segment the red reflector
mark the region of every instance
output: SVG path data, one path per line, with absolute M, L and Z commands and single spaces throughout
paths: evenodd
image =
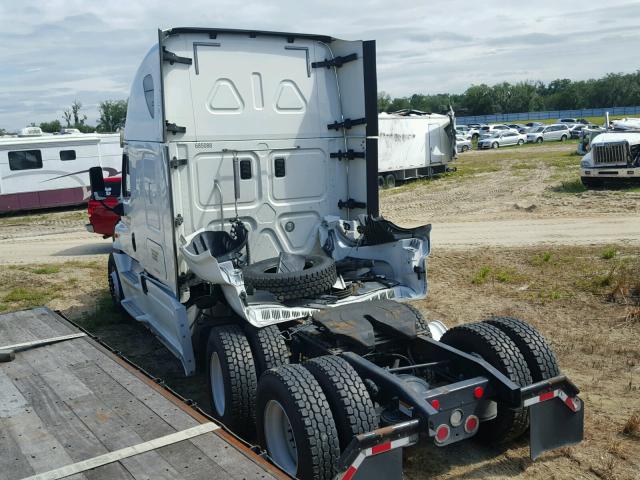
M 477 429 L 479 425 L 479 421 L 477 417 L 473 415 L 470 415 L 465 422 L 465 431 L 468 433 L 472 433 Z
M 539 401 L 544 401 L 554 398 L 554 391 L 550 391 L 552 392 L 547 392 L 540 395 L 539 396 Z
M 478 399 L 482 398 L 484 394 L 484 389 L 481 387 L 479 386 L 475 388 L 473 393 L 475 398 Z
M 357 471 L 357 468 L 353 466 L 350 466 L 343 476 L 342 479 L 343 480 L 350 480 L 353 478 Z
M 437 399 L 431 400 L 431 405 L 434 409 L 439 410 L 440 408 L 440 401 Z
M 372 455 L 374 455 L 388 451 L 391 449 L 391 441 L 372 447 Z
M 449 438 L 450 432 L 448 425 L 445 424 L 439 425 L 436 430 L 436 442 L 441 443 L 445 442 Z

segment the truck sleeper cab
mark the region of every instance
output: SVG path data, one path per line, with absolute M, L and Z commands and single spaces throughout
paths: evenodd
M 113 303 L 147 325 L 182 363 L 186 375 L 194 374 L 198 365 L 207 371 L 212 413 L 221 422 L 242 436 L 254 436 L 278 466 L 295 478 L 402 478 L 402 447 L 415 442 L 419 433 L 426 433 L 439 447 L 489 431 L 498 441 L 517 437 L 527 430 L 529 414 L 545 427 L 532 427 L 532 455 L 581 440 L 583 408 L 575 387 L 560 373 L 552 353 L 545 350 L 549 362 L 542 372 L 524 344 L 523 336 L 535 336 L 541 348 L 549 348 L 536 331 L 518 320 L 494 320 L 448 330 L 438 321 L 427 322 L 407 301 L 426 297 L 426 258 L 430 250 L 430 224 L 406 230 L 378 216 L 377 101 L 374 42 L 346 41 L 318 35 L 218 29 L 176 28 L 159 32 L 159 40 L 144 59 L 134 79 L 129 100 L 122 171 L 121 221 L 117 224 L 107 273 Z M 102 199 L 105 188 L 100 171 L 91 175 L 94 198 Z

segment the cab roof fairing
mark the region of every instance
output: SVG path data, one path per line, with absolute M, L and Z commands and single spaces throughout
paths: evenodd
M 330 43 L 338 39 L 325 35 L 311 34 L 288 32 L 267 31 L 261 30 L 238 29 L 199 27 L 175 27 L 161 31 L 164 37 L 181 34 L 193 34 L 202 33 L 207 34 L 212 38 L 216 38 L 217 34 L 227 33 L 232 34 L 248 35 L 249 37 L 254 38 L 259 36 L 282 37 L 288 38 L 291 43 L 297 38 L 315 40 L 326 43 Z

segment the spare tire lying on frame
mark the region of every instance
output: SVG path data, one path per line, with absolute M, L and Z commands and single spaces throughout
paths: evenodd
M 298 271 L 284 272 L 278 272 L 279 257 L 275 257 L 251 264 L 243 268 L 243 274 L 245 285 L 259 290 L 265 290 L 271 292 L 280 300 L 288 300 L 308 297 L 312 298 L 329 290 L 335 283 L 337 279 L 337 273 L 335 263 L 330 257 L 315 255 L 306 255 L 305 259 L 304 268 Z

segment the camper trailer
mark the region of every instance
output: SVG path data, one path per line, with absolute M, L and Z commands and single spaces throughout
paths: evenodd
M 394 480 L 402 478 L 402 448 L 423 439 L 442 447 L 480 435 L 486 443 L 511 441 L 529 432 L 533 458 L 550 449 L 581 441 L 584 410 L 576 388 L 560 371 L 550 347 L 534 328 L 515 318 L 494 318 L 448 329 L 438 320 L 427 321 L 408 301 L 427 296 L 426 258 L 431 250 L 430 225 L 404 229 L 378 216 L 378 128 L 375 41 L 345 41 L 322 35 L 205 28 L 175 28 L 159 32 L 159 42 L 150 49 L 133 79 L 126 122 L 121 195 L 112 251 L 105 271 L 113 304 L 147 326 L 180 361 L 187 376 L 205 370 L 213 416 L 240 435 L 256 436 L 269 458 L 291 476 L 302 479 Z M 94 199 L 106 199 L 106 186 L 100 168 L 90 171 Z
M 447 115 L 427 113 L 415 110 L 405 110 L 389 114 L 385 113 L 380 114 L 378 120 L 379 129 L 378 146 L 379 153 L 378 176 L 378 185 L 382 188 L 392 188 L 399 182 L 411 179 L 427 177 L 446 172 L 450 164 L 456 157 L 455 120 L 452 112 Z
M 18 136 L 0 138 L 0 213 L 84 204 L 89 200 L 89 168 L 100 165 L 107 177 L 116 175 L 120 172 L 122 151 L 118 134 L 84 134 L 77 132 L 57 135 L 45 134 L 37 127 L 27 127 L 19 132 Z

